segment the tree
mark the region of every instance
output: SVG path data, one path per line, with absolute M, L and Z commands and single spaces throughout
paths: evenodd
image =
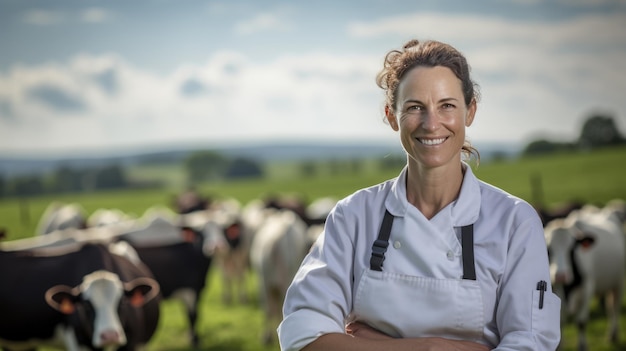
M 225 174 L 227 178 L 262 178 L 264 174 L 262 167 L 256 162 L 250 159 L 246 158 L 237 158 L 231 162 Z
M 587 119 L 583 125 L 579 139 L 579 145 L 586 148 L 595 148 L 597 147 L 615 145 L 623 143 L 625 140 L 618 130 L 613 117 L 599 114 L 596 114 Z
M 211 151 L 199 151 L 191 154 L 185 159 L 184 164 L 187 174 L 189 180 L 192 184 L 195 183 L 211 179 L 222 177 L 228 164 L 228 160 L 218 153 Z
M 95 172 L 94 177 L 94 189 L 107 189 L 122 188 L 127 186 L 127 182 L 126 177 L 121 166 L 117 165 L 111 165 L 100 169 Z
M 37 176 L 23 176 L 12 179 L 11 186 L 13 190 L 13 194 L 17 196 L 29 196 L 40 195 L 44 192 L 44 188 L 43 183 L 41 178 Z
M 52 183 L 51 187 L 53 191 L 62 193 L 65 192 L 77 192 L 83 190 L 83 180 L 84 172 L 73 169 L 66 165 L 62 165 L 56 169 L 52 177 Z

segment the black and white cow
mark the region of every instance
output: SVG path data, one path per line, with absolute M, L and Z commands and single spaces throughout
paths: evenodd
M 67 203 L 53 202 L 46 208 L 39 221 L 37 228 L 37 233 L 40 235 L 47 234 L 54 231 L 72 228 L 82 229 L 87 227 L 87 212 L 79 203 Z
M 86 243 L 77 243 L 61 247 L 11 251 L 0 251 L 0 335 L 0 348 L 7 350 L 22 350 L 45 346 L 58 347 L 73 351 L 87 348 L 93 350 L 137 350 L 148 342 L 157 328 L 159 317 L 159 286 L 147 269 L 109 251 L 106 245 Z
M 554 290 L 561 298 L 563 304 L 561 321 L 566 321 L 569 316 L 573 317 L 579 328 L 578 350 L 587 350 L 586 327 L 589 317 L 591 301 L 596 296 L 604 299 L 609 317 L 609 339 L 615 344 L 619 339 L 619 315 L 624 288 L 626 251 L 623 224 L 619 223 L 613 210 L 601 210 L 588 205 L 579 210 L 572 212 L 566 219 L 555 219 L 548 223 L 544 229 L 549 252 L 551 277 Z
M 172 217 L 153 214 L 153 218 L 146 222 L 116 235 L 116 240 L 126 241 L 134 248 L 140 259 L 150 270 L 160 285 L 163 298 L 167 299 L 172 298 L 179 299 L 185 304 L 193 346 L 197 347 L 199 343 L 199 336 L 196 326 L 198 315 L 198 303 L 205 286 L 207 277 L 212 260 L 212 250 L 207 248 L 209 244 L 202 232 L 183 226 Z

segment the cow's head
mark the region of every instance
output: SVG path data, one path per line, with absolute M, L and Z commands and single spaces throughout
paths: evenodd
M 583 276 L 587 275 L 592 264 L 589 249 L 594 246 L 595 239 L 593 235 L 583 232 L 561 220 L 554 220 L 546 226 L 545 231 L 550 263 L 550 272 L 552 284 L 558 287 L 562 287 L 566 296 L 574 288 L 582 283 Z
M 60 285 L 49 288 L 45 295 L 46 302 L 53 308 L 66 315 L 79 341 L 97 348 L 123 346 L 127 342 L 125 330 L 122 321 L 125 314 L 129 313 L 128 309 L 139 308 L 159 294 L 159 287 L 156 281 L 146 277 L 138 278 L 126 283 L 122 282 L 116 274 L 102 270 L 85 276 L 81 284 L 75 287 Z

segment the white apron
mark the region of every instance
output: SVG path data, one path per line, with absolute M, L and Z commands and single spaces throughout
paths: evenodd
M 390 336 L 398 338 L 435 336 L 453 339 L 460 339 L 484 343 L 483 330 L 485 323 L 481 289 L 475 275 L 472 225 L 462 228 L 463 279 L 443 279 L 412 276 L 382 271 L 382 265 L 392 226 L 393 217 L 387 210 L 380 229 L 379 235 L 372 248 L 370 268 L 363 273 L 355 296 L 353 312 L 350 319 L 362 322 Z

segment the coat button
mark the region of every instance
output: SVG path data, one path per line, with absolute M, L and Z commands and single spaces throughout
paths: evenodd
M 399 249 L 402 245 L 401 245 L 400 241 L 395 241 L 393 244 L 393 246 L 395 249 Z
M 447 251 L 446 255 L 448 259 L 452 261 L 454 258 L 454 253 L 450 250 L 448 251 Z

